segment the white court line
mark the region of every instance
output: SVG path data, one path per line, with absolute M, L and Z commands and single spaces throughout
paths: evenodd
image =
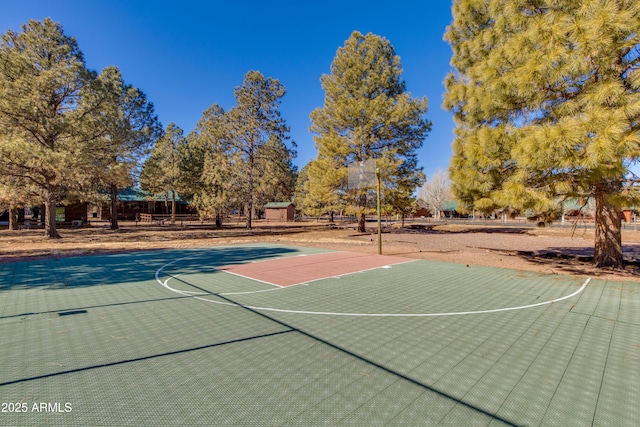
M 270 307 L 261 307 L 211 300 L 210 299 L 196 296 L 191 292 L 178 290 L 169 286 L 168 283 L 172 276 L 169 276 L 164 282 L 160 280 L 159 275 L 164 268 L 186 258 L 182 258 L 166 264 L 156 271 L 155 277 L 157 282 L 167 289 L 177 293 L 207 302 L 223 305 L 248 308 L 254 310 L 296 314 L 315 315 L 338 316 L 361 317 L 431 317 L 454 316 L 495 313 L 527 309 L 547 305 L 565 300 L 577 295 L 583 291 L 592 278 L 587 278 L 580 288 L 574 292 L 568 295 L 554 299 L 538 303 L 520 306 L 502 308 L 485 310 L 456 312 L 432 313 L 360 313 L 338 312 L 308 311 L 281 309 Z M 204 294 L 214 296 L 216 294 Z M 287 289 L 285 287 L 280 289 Z
M 276 287 L 273 289 L 228 293 L 220 293 L 220 295 L 234 295 L 256 293 L 275 290 L 282 288 L 309 283 L 312 281 L 289 285 L 280 285 L 234 272 L 222 270 L 222 267 L 228 267 L 228 264 L 223 266 L 209 266 L 204 268 L 222 272 L 265 284 Z M 251 264 L 289 258 L 285 256 L 263 260 L 251 261 Z M 325 254 L 329 252 L 318 252 L 320 253 L 308 254 L 299 254 L 294 257 L 302 257 Z M 186 259 L 189 257 L 185 257 L 169 263 L 161 267 L 161 271 L 165 267 L 174 263 L 180 260 Z M 184 293 L 197 295 L 198 294 L 206 294 L 201 292 L 183 291 Z M 156 273 L 156 280 L 158 280 L 158 276 Z M 176 278 L 180 275 L 175 275 L 174 278 Z M 313 281 L 319 280 L 321 279 L 314 279 Z M 387 265 L 385 268 L 389 268 Z
M 237 273 L 225 270 L 219 269 L 216 270 L 222 272 L 229 274 L 239 277 L 247 279 L 269 285 L 274 286 L 278 288 L 284 288 L 285 286 L 280 285 L 262 280 L 248 276 L 247 276 Z
M 242 295 L 265 292 L 294 287 L 301 285 L 307 285 L 317 281 L 325 280 L 330 278 L 337 279 L 350 275 L 371 271 L 379 268 L 386 269 L 392 268 L 393 265 L 398 265 L 418 261 L 416 260 L 410 260 L 395 263 L 390 265 L 387 265 L 360 270 L 357 271 L 344 273 L 339 275 L 323 277 L 289 285 L 280 285 L 259 279 L 229 271 L 217 269 L 218 271 L 234 275 L 276 287 L 276 288 L 255 291 L 233 292 L 219 293 L 219 295 Z M 297 256 L 306 256 L 305 254 Z

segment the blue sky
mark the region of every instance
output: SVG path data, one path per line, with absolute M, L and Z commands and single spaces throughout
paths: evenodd
M 446 0 L 389 0 L 257 1 L 172 1 L 102 0 L 80 1 L 25 0 L 4 3 L 0 15 L 0 31 L 17 30 L 30 19 L 41 20 L 48 16 L 62 25 L 66 34 L 76 38 L 89 68 L 99 70 L 111 64 L 119 67 L 126 81 L 144 91 L 153 104 L 164 127 L 173 121 L 187 133 L 192 130 L 206 108 L 216 102 L 226 109 L 234 106 L 233 89 L 240 85 L 247 70 L 257 70 L 266 76 L 279 79 L 288 89 L 281 106 L 282 115 L 291 129 L 291 137 L 297 144 L 298 156 L 294 163 L 300 168 L 316 156 L 312 135 L 308 132 L 310 111 L 323 105 L 324 94 L 320 82 L 321 75 L 327 73 L 337 50 L 355 29 L 365 34 L 370 32 L 387 38 L 400 56 L 408 91 L 415 97 L 426 96 L 429 100 L 428 118 L 434 124 L 419 153 L 419 163 L 430 178 L 436 169 L 447 170 L 451 153 L 453 123 L 451 115 L 442 109 L 443 80 L 450 68 L 451 49 L 442 36 L 451 19 L 451 2 Z

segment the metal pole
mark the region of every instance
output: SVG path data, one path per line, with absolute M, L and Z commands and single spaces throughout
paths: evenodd
M 381 195 L 381 191 L 380 172 L 379 168 L 376 168 L 376 173 L 377 195 L 377 210 L 378 232 L 378 254 L 381 255 L 382 253 L 382 237 L 381 216 L 381 205 L 380 201 Z

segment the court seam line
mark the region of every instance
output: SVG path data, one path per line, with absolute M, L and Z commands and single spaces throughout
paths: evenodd
M 570 298 L 577 295 L 583 291 L 591 280 L 589 276 L 579 289 L 569 295 L 538 303 L 520 306 L 495 309 L 461 312 L 427 313 L 359 313 L 311 311 L 280 309 L 271 307 L 260 307 L 241 304 L 216 301 L 201 297 L 191 295 L 187 291 L 183 291 L 170 287 L 167 282 L 174 277 L 170 275 L 164 282 L 159 279 L 160 272 L 166 267 L 189 257 L 185 257 L 166 264 L 156 271 L 156 281 L 169 290 L 184 295 L 189 295 L 196 299 L 216 304 L 249 308 L 255 310 L 276 312 L 294 314 L 319 315 L 353 317 L 435 317 L 454 316 L 495 313 L 527 309 L 559 302 Z M 209 292 L 209 295 L 222 297 L 226 294 Z M 287 289 L 285 287 L 280 289 Z

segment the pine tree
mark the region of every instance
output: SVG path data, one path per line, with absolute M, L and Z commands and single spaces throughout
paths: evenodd
M 251 228 L 254 209 L 259 201 L 262 178 L 260 172 L 265 170 L 266 166 L 282 160 L 282 155 L 287 165 L 295 153 L 283 144 L 288 138 L 289 129 L 279 111 L 280 100 L 286 93 L 285 87 L 276 79 L 265 77 L 258 71 L 249 71 L 245 76 L 242 86 L 235 88 L 236 105 L 226 113 L 229 138 L 225 152 L 229 157 L 234 175 L 234 191 L 245 207 L 247 228 Z M 266 149 L 271 144 L 274 150 Z M 292 186 L 289 193 L 293 192 Z
M 183 170 L 192 169 L 189 175 L 194 189 L 192 202 L 204 216 L 215 216 L 217 226 L 221 226 L 221 216 L 233 208 L 244 209 L 247 215 L 247 228 L 251 227 L 254 208 L 268 201 L 291 199 L 295 183 L 295 166 L 291 163 L 296 151 L 286 146 L 288 128 L 279 113 L 279 100 L 285 93 L 285 88 L 277 80 L 265 77 L 257 71 L 251 71 L 245 75 L 243 86 L 235 88 L 236 106 L 225 112 L 217 103 L 205 110 L 193 133 L 187 152 L 191 153 L 191 167 L 184 163 Z
M 401 77 L 402 71 L 399 58 L 388 40 L 377 35 L 353 32 L 343 47 L 339 48 L 331 66 L 331 73 L 320 78 L 325 92 L 324 106 L 311 112 L 312 128 L 318 156 L 309 167 L 309 194 L 327 194 L 321 204 L 330 209 L 345 203 L 349 211 L 360 216 L 359 229 L 365 231 L 365 215 L 374 205 L 371 192 L 364 189 L 347 189 L 347 168 L 351 163 L 374 159 L 386 188 L 402 188 L 403 195 L 417 188 L 424 176 L 417 165 L 416 154 L 432 124 L 423 118 L 427 110 L 427 98 L 412 98 Z M 396 197 L 397 201 L 409 199 Z
M 257 171 L 260 178 L 256 191 L 256 202 L 260 207 L 269 202 L 286 202 L 291 201 L 294 193 L 296 179 L 297 169 L 293 162 L 295 155 L 295 151 L 287 147 L 282 140 L 276 137 L 272 137 L 262 146 L 257 151 Z
M 341 211 L 345 207 L 340 205 L 339 194 L 333 191 L 333 187 L 323 186 L 325 177 L 329 182 L 332 178 L 332 173 L 338 168 L 323 168 L 321 161 L 315 160 L 306 164 L 299 172 L 296 179 L 294 202 L 296 209 L 309 216 L 321 216 L 325 214 L 329 215 L 329 222 L 333 222 L 334 218 L 334 213 Z M 316 174 L 313 178 L 315 185 L 311 185 L 311 174 Z
M 294 190 L 293 202 L 295 205 L 297 211 L 301 212 L 306 215 L 314 215 L 308 211 L 310 211 L 312 207 L 308 205 L 308 192 L 305 187 L 308 181 L 308 173 L 309 163 L 308 163 L 300 169 L 297 174 L 296 179 Z
M 632 198 L 632 191 L 624 185 L 627 166 L 640 155 L 640 3 L 634 0 L 506 0 L 458 0 L 453 3 L 453 21 L 444 36 L 452 45 L 454 71 L 447 77 L 445 107 L 454 112 L 457 125 L 450 171 L 455 195 L 470 207 L 486 211 L 503 206 L 542 213 L 557 209 L 558 200 L 569 198 L 595 199 L 596 205 L 595 265 L 619 268 L 623 266 L 621 238 L 620 208 Z
M 187 155 L 184 159 L 183 166 L 189 177 L 190 185 L 193 191 L 192 202 L 202 217 L 215 217 L 217 227 L 222 227 L 222 217 L 231 207 L 234 203 L 234 194 L 232 189 L 233 179 L 233 171 L 230 157 L 227 152 L 230 135 L 225 111 L 219 105 L 215 104 L 204 111 L 202 117 L 198 123 L 188 144 Z
M 45 235 L 51 238 L 59 238 L 55 218 L 56 206 L 69 191 L 82 187 L 88 178 L 93 165 L 87 154 L 96 135 L 87 123 L 98 104 L 83 101 L 83 97 L 95 78 L 95 74 L 87 70 L 84 59 L 75 39 L 64 34 L 62 27 L 48 18 L 41 22 L 33 20 L 22 26 L 22 32 L 6 31 L 0 43 L 0 134 L 0 156 L 5 164 L 11 165 L 12 174 L 24 182 L 28 182 L 29 187 L 46 207 L 45 224 Z
M 417 158 L 405 159 L 403 163 L 399 165 L 398 179 L 387 183 L 382 197 L 385 202 L 385 211 L 390 211 L 401 217 L 402 221 L 402 225 L 404 228 L 404 220 L 407 215 L 415 212 L 417 200 L 414 194 L 416 189 L 425 178 L 423 173 L 417 166 Z
M 23 206 L 27 203 L 37 199 L 37 193 L 34 194 L 34 189 L 30 186 L 28 181 L 24 178 L 23 173 L 20 169 L 15 167 L 10 161 L 0 162 L 0 211 L 6 207 L 9 213 L 9 222 L 8 226 L 9 230 L 18 230 L 18 208 Z
M 109 189 L 111 196 L 111 229 L 118 229 L 117 206 L 117 200 L 118 188 L 132 185 L 134 174 L 141 158 L 147 153 L 154 141 L 162 136 L 162 128 L 155 113 L 153 104 L 147 101 L 146 95 L 141 91 L 133 86 L 125 83 L 119 70 L 115 67 L 107 67 L 98 78 L 100 85 L 99 90 L 104 98 L 100 108 L 101 113 L 95 121 L 94 126 L 102 129 L 102 136 L 93 147 L 92 154 L 95 158 L 96 168 L 94 172 L 99 187 Z
M 171 198 L 171 221 L 175 223 L 176 205 L 176 194 L 180 186 L 181 174 L 181 160 L 185 149 L 186 143 L 182 129 L 177 126 L 173 123 L 170 123 L 165 130 L 164 135 L 155 143 L 150 156 L 144 163 L 140 178 L 142 188 L 147 191 L 157 194 L 164 194 L 166 204 Z

